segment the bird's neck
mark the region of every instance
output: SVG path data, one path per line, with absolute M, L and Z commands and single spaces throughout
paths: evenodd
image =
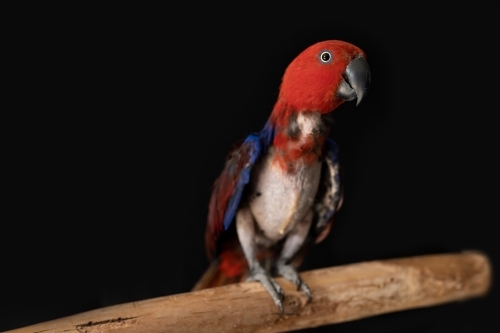
M 323 153 L 325 141 L 329 132 L 329 128 L 320 113 L 312 111 L 308 112 L 301 111 L 299 112 L 292 109 L 287 109 L 277 110 L 276 107 L 271 115 L 270 122 L 274 125 L 275 133 L 273 142 L 274 152 L 273 163 L 277 164 L 281 168 L 288 173 L 293 173 L 298 167 L 311 165 L 319 159 Z

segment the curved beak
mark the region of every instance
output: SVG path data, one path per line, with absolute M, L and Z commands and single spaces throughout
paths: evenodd
M 343 79 L 337 91 L 336 95 L 346 101 L 357 99 L 356 105 L 358 105 L 366 94 L 370 85 L 371 77 L 370 69 L 366 60 L 363 56 L 360 55 L 353 59 L 348 65 L 343 75 Z

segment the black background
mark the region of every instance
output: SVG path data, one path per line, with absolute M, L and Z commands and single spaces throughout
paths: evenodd
M 490 256 L 494 270 L 500 265 L 498 246 L 498 147 L 498 39 L 493 7 L 479 5 L 438 9 L 408 2 L 400 7 L 358 4 L 313 3 L 305 7 L 264 8 L 197 6 L 184 10 L 177 8 L 23 8 L 8 25 L 9 46 L 4 48 L 11 57 L 3 64 L 14 73 L 5 92 L 4 178 L 6 185 L 2 212 L 0 329 L 4 331 L 111 305 L 189 291 L 207 266 L 203 239 L 210 189 L 233 142 L 262 127 L 274 104 L 282 75 L 288 63 L 307 46 L 325 39 L 342 39 L 365 49 L 372 72 L 372 85 L 366 100 L 358 107 L 348 102 L 336 111 L 331 136 L 339 143 L 344 178 L 345 202 L 330 236 L 309 252 L 301 270 L 305 270 L 372 260 L 476 249 Z M 385 315 L 311 330 L 318 332 L 482 332 L 498 330 L 499 299 L 497 275 L 489 294 L 484 298 Z

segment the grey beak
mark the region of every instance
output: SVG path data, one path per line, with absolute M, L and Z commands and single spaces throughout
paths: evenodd
M 357 99 L 356 105 L 358 105 L 366 94 L 370 85 L 371 77 L 370 69 L 366 60 L 363 56 L 359 56 L 350 61 L 343 75 L 343 79 L 337 91 L 337 96 L 346 101 L 351 101 Z

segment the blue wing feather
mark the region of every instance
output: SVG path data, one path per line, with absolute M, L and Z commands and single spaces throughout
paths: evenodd
M 239 172 L 239 177 L 236 183 L 235 187 L 227 205 L 227 209 L 224 215 L 223 225 L 225 231 L 229 228 L 233 220 L 239 205 L 244 188 L 249 183 L 250 179 L 250 174 L 253 166 L 258 158 L 261 154 L 262 149 L 262 145 L 259 137 L 253 134 L 248 136 L 242 145 L 249 145 L 249 160 Z
M 245 187 L 250 181 L 252 168 L 258 160 L 260 156 L 266 152 L 274 136 L 274 130 L 268 121 L 265 126 L 259 133 L 251 134 L 237 147 L 229 154 L 223 171 L 215 182 L 210 201 L 206 233 L 205 235 L 206 239 L 207 251 L 210 255 L 213 251 L 217 249 L 217 245 L 221 232 L 229 229 L 233 222 L 244 192 Z
M 329 159 L 332 163 L 337 165 L 339 164 L 338 151 L 338 146 L 336 142 L 332 139 L 327 137 L 325 147 L 325 158 Z
M 258 133 L 249 135 L 245 140 L 242 145 L 249 145 L 249 161 L 244 166 L 240 172 L 239 177 L 228 203 L 223 222 L 224 230 L 226 230 L 230 227 L 240 203 L 242 194 L 245 187 L 249 182 L 252 168 L 257 160 L 261 155 L 263 150 L 267 150 L 274 133 L 271 123 L 267 122 L 264 128 Z

